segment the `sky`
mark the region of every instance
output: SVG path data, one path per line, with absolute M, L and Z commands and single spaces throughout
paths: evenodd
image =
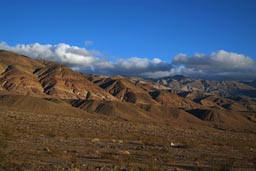
M 181 74 L 194 77 L 214 79 L 224 79 L 249 80 L 256 79 L 256 71 L 255 67 L 256 61 L 256 0 L 250 0 L 43 0 L 0 0 L 1 4 L 0 11 L 0 49 L 9 50 L 35 58 L 43 58 L 65 64 L 78 71 L 99 74 L 139 76 L 156 78 Z

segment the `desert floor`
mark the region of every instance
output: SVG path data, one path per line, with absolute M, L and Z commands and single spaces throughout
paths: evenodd
M 175 170 L 204 170 L 214 171 L 231 170 L 248 171 L 256 170 L 256 134 L 221 130 L 203 126 L 198 127 L 193 125 L 180 125 L 174 122 L 166 124 L 138 121 L 139 122 L 123 120 L 116 117 L 87 114 L 66 115 L 56 114 L 42 114 L 4 110 L 0 110 L 0 170 L 7 171 L 26 171 L 30 170 L 37 171 L 51 171 L 68 170 L 72 171 L 119 170 L 125 171 L 150 170 L 168 171 Z

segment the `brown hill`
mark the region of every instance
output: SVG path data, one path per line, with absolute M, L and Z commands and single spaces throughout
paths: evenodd
M 254 120 L 255 114 L 252 115 L 250 112 L 236 112 L 232 111 L 232 112 L 224 110 L 214 109 L 194 109 L 190 110 L 186 111 L 191 114 L 204 121 L 206 121 L 212 123 L 214 127 L 222 129 L 234 130 L 239 131 L 253 132 L 256 126 L 254 122 L 256 122 Z
M 24 112 L 28 113 L 47 114 L 56 114 L 62 116 L 66 116 L 66 115 L 70 116 L 81 115 L 87 115 L 89 114 L 84 111 L 73 107 L 67 103 L 63 101 L 55 99 L 44 99 L 37 97 L 28 96 L 20 95 L 0 95 L 0 109 L 3 111 L 7 110 L 10 111 Z
M 134 103 L 139 104 L 160 104 L 166 106 L 186 108 L 195 108 L 201 106 L 189 99 L 181 97 L 177 95 L 171 90 L 165 87 L 153 82 L 148 80 L 144 80 L 140 78 L 132 77 L 124 77 L 120 76 L 110 77 L 100 77 L 100 79 L 96 76 L 88 78 L 105 90 L 122 101 Z
M 212 96 L 209 96 L 202 98 L 195 99 L 195 101 L 203 105 L 203 106 L 212 107 L 216 107 L 220 109 L 225 109 L 235 111 L 248 111 L 248 108 L 242 104 L 241 104 L 238 102 L 231 99 L 229 99 L 214 95 L 210 95 Z
M 140 104 L 139 107 L 148 112 L 151 117 L 162 122 L 167 122 L 167 123 L 184 125 L 191 124 L 195 124 L 198 126 L 203 125 L 205 124 L 196 117 L 192 115 L 191 115 L 184 110 L 177 107 L 165 106 L 157 104 Z
M 104 91 L 84 77 L 83 75 L 74 71 L 67 67 L 62 65 L 58 65 L 48 62 L 47 62 L 45 67 L 41 68 L 39 68 L 33 73 L 38 76 L 40 82 L 43 88 L 45 93 L 52 96 L 64 99 L 99 99 L 114 100 L 115 98 L 111 95 L 108 93 Z
M 45 96 L 44 92 L 43 94 L 43 89 L 40 83 L 39 84 L 39 79 L 33 74 L 34 70 L 38 67 L 43 67 L 43 65 L 39 62 L 37 60 L 33 60 L 29 58 L 24 56 L 18 55 L 17 54 L 5 51 L 0 51 L 0 74 L 1 72 L 0 79 L 0 85 L 2 92 L 8 92 L 14 94 L 28 95 L 39 96 Z
M 206 124 L 198 118 L 190 114 L 183 110 L 176 107 L 172 107 L 155 104 L 135 104 L 126 102 L 110 101 L 83 100 L 74 100 L 70 103 L 75 107 L 82 109 L 88 112 L 117 118 L 128 121 L 143 122 L 152 122 L 170 124 L 185 127 L 189 125 L 200 126 L 206 126 Z
M 74 107 L 77 107 L 86 111 L 90 113 L 94 113 L 104 115 L 111 116 L 126 120 L 135 121 L 143 121 L 150 120 L 150 115 L 149 115 L 143 110 L 134 104 L 125 102 L 112 101 L 108 101 L 88 100 L 75 100 L 71 102 Z
M 43 97 L 50 97 L 66 99 L 100 99 L 115 100 L 115 98 L 110 94 L 104 91 L 84 77 L 82 74 L 76 72 L 65 66 L 57 64 L 52 62 L 41 60 L 36 60 L 10 52 L 4 51 L 0 51 L 0 72 L 1 70 L 0 81 L 1 93 L 7 93 L 25 95 L 29 95 Z
M 100 86 L 100 87 L 108 92 L 122 101 L 126 102 L 137 103 L 142 103 L 146 104 L 151 103 L 156 103 L 151 97 L 148 91 L 139 86 L 135 83 L 129 80 L 129 78 L 120 76 L 115 76 L 117 77 L 105 77 L 98 79 L 90 79 L 96 84 Z
M 187 98 L 184 98 L 177 95 L 169 91 L 161 90 L 157 90 L 155 91 L 150 93 L 153 99 L 160 103 L 161 105 L 175 107 L 186 108 L 190 109 L 193 108 L 202 107 L 202 106 L 198 104 Z

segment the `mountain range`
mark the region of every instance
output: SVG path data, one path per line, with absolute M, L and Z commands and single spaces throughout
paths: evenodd
M 38 59 L 34 59 L 11 52 L 2 50 L 0 52 L 0 107 L 5 108 L 22 111 L 55 112 L 64 114 L 67 112 L 99 114 L 119 118 L 125 120 L 140 121 L 145 122 L 148 120 L 152 121 L 185 125 L 204 125 L 220 129 L 255 132 L 256 124 L 256 88 L 255 81 L 250 82 L 228 81 L 220 81 L 190 78 L 180 75 L 156 79 L 146 79 L 134 77 L 120 76 L 116 76 L 94 75 L 77 72 L 66 66 L 49 61 Z

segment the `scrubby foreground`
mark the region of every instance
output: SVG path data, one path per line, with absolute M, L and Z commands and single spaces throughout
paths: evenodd
M 45 171 L 62 170 L 69 170 L 73 171 L 86 170 L 178 170 L 256 170 L 256 134 L 252 133 L 243 133 L 219 130 L 204 126 L 196 127 L 192 125 L 182 126 L 174 123 L 168 124 L 163 124 L 151 122 L 135 122 L 119 119 L 114 117 L 86 114 L 88 113 L 64 114 L 56 114 L 21 112 L 2 109 L 0 113 L 0 170 L 12 171 L 25 170 Z

